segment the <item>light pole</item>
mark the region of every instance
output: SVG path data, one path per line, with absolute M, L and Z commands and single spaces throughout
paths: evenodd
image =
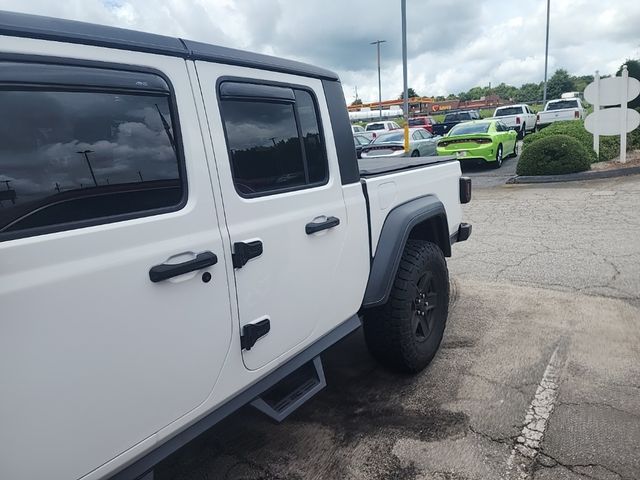
M 76 153 L 85 155 L 84 156 L 90 171 L 94 184 L 96 187 L 98 186 L 96 178 L 88 156 L 89 153 L 94 153 L 94 151 L 87 149 L 88 150 L 78 151 Z
M 377 62 L 378 76 L 379 98 L 379 115 L 381 121 L 382 119 L 382 110 L 381 87 L 381 78 L 380 55 L 380 43 L 386 43 L 386 40 L 377 40 L 369 44 L 373 45 L 377 45 Z
M 406 24 L 406 0 L 401 0 L 401 13 L 402 35 L 402 52 L 403 74 L 403 104 L 405 125 L 404 126 L 404 149 L 406 153 L 409 149 L 409 130 L 408 123 L 409 119 L 408 96 L 408 83 L 407 60 L 407 44 L 406 37 L 407 39 Z
M 549 36 L 549 31 L 550 9 L 550 0 L 547 0 L 547 9 L 546 28 L 546 32 L 545 55 L 544 79 L 543 98 L 543 109 L 546 104 L 547 96 L 547 78 L 548 58 Z

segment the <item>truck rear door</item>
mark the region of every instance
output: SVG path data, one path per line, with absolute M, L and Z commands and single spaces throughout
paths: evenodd
M 310 78 L 198 61 L 196 65 L 208 121 L 224 204 L 227 228 L 234 251 L 235 272 L 240 328 L 246 339 L 249 332 L 256 332 L 257 344 L 245 343 L 243 358 L 247 369 L 256 370 L 292 351 L 319 332 L 349 318 L 355 311 L 340 294 L 341 260 L 345 248 L 348 221 L 335 150 L 326 146 L 333 142 L 321 80 Z

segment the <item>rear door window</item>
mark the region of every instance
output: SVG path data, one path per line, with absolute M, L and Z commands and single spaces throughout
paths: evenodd
M 37 78 L 29 78 L 30 86 L 21 87 L 13 78 L 9 85 L 3 85 L 0 73 L 0 208 L 0 238 L 23 236 L 118 220 L 177 208 L 182 203 L 185 191 L 169 92 L 139 90 L 105 86 L 90 89 L 72 85 L 51 86 L 34 84 Z M 61 67 L 57 74 L 57 82 L 66 75 L 73 82 L 74 67 Z M 78 76 L 87 70 L 79 69 Z M 124 77 L 132 74 L 123 72 Z
M 316 102 L 307 90 L 228 82 L 223 82 L 220 87 L 221 95 L 221 109 L 230 157 L 231 167 L 236 191 L 242 196 L 250 197 L 271 194 L 325 184 L 328 180 L 328 167 L 325 147 L 321 132 Z

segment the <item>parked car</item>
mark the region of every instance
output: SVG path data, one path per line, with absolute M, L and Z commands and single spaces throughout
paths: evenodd
M 465 161 L 481 159 L 495 168 L 500 168 L 504 157 L 517 155 L 517 134 L 514 128 L 509 129 L 503 122 L 493 119 L 481 120 L 461 123 L 453 127 L 447 136 L 439 140 L 437 146 L 437 155 L 455 155 L 461 160 Z
M 0 207 L 0 374 L 2 417 L 0 432 L 0 479 L 149 479 L 155 464 L 248 402 L 279 422 L 326 385 L 320 353 L 361 326 L 370 351 L 378 360 L 400 371 L 419 372 L 433 359 L 443 336 L 449 303 L 448 258 L 454 243 L 468 239 L 472 227 L 462 222 L 462 204 L 470 201 L 471 181 L 461 176 L 459 162 L 448 158 L 406 164 L 405 159 L 357 162 L 342 86 L 336 73 L 314 66 L 182 39 L 52 18 L 0 12 L 2 67 L 0 71 L 0 117 L 10 128 L 0 128 L 0 172 L 11 193 Z
M 401 128 L 396 122 L 392 121 L 380 121 L 368 123 L 365 127 L 366 132 L 371 133 L 374 139 L 381 134 L 387 132 L 400 129 Z
M 563 99 L 550 100 L 545 106 L 544 111 L 539 112 L 537 115 L 537 123 L 539 128 L 549 125 L 554 122 L 563 121 L 579 120 L 584 118 L 584 108 L 579 98 L 567 98 Z
M 519 138 L 524 138 L 525 134 L 535 132 L 537 128 L 536 124 L 537 120 L 536 114 L 525 104 L 516 104 L 518 105 L 513 105 L 498 107 L 494 112 L 493 118 L 498 119 L 504 123 L 509 128 L 515 129 Z
M 407 124 L 411 127 L 421 127 L 427 129 L 431 133 L 433 133 L 433 126 L 436 122 L 434 118 L 430 116 L 418 116 L 409 119 Z
M 433 125 L 432 132 L 433 134 L 443 136 L 447 134 L 452 127 L 462 122 L 476 120 L 481 118 L 478 110 L 469 110 L 468 111 L 464 111 L 449 113 L 445 115 L 443 122 L 437 123 Z
M 357 135 L 353 135 L 357 158 L 360 159 L 361 157 L 362 148 L 365 146 L 370 144 L 370 139 L 368 138 L 364 135 L 359 134 Z
M 361 155 L 362 158 L 396 157 L 412 156 L 410 157 L 433 156 L 437 155 L 436 150 L 436 143 L 439 137 L 434 136 L 424 128 L 409 128 L 409 150 L 405 152 L 404 145 L 404 130 L 382 134 L 375 139 L 368 145 L 363 147 Z
M 376 137 L 374 132 L 367 132 L 364 127 L 363 127 L 359 125 L 351 125 L 352 131 L 354 135 L 361 135 L 366 137 L 369 141 L 374 140 L 372 139 Z

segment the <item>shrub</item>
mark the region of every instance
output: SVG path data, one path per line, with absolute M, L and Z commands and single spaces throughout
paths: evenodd
M 525 150 L 534 142 L 540 139 L 557 135 L 567 135 L 577 140 L 584 148 L 591 163 L 599 161 L 593 149 L 593 135 L 586 130 L 582 121 L 574 120 L 576 121 L 569 121 L 557 122 L 550 125 L 533 134 L 529 135 L 524 138 L 523 143 Z M 601 149 L 600 161 L 610 159 L 608 158 L 603 159 L 602 148 Z M 601 145 L 603 137 L 601 137 Z
M 547 135 L 529 144 L 522 154 L 518 163 L 516 171 L 518 175 L 549 175 L 573 173 L 588 170 L 591 162 L 588 153 L 582 144 L 573 137 L 566 135 Z

